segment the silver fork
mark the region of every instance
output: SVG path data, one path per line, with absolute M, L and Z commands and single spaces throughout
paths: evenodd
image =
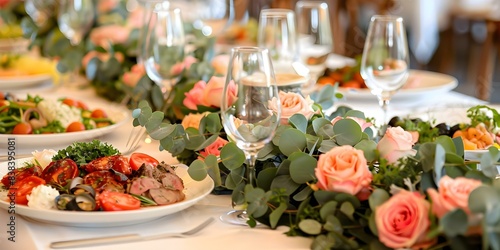
M 139 147 L 142 140 L 146 132 L 146 129 L 142 127 L 134 127 L 130 132 L 130 133 L 125 146 L 126 147 L 125 151 L 121 152 L 124 155 L 129 153 L 133 151 Z
M 156 235 L 148 236 L 141 236 L 138 234 L 131 234 L 114 236 L 95 238 L 80 239 L 64 241 L 52 242 L 49 246 L 54 249 L 67 248 L 85 247 L 90 246 L 105 245 L 117 243 L 122 243 L 140 241 L 154 240 L 159 239 L 172 237 L 183 238 L 195 235 L 197 233 L 209 225 L 215 220 L 211 217 L 199 225 L 190 230 L 184 232 L 176 233 L 168 233 Z

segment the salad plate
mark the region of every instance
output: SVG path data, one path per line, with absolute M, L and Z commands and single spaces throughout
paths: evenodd
M 183 180 L 185 188 L 183 193 L 186 195 L 185 200 L 169 205 L 145 207 L 137 210 L 122 211 L 104 212 L 85 212 L 37 209 L 22 205 L 15 205 L 15 213 L 29 219 L 45 223 L 64 226 L 79 227 L 113 227 L 137 224 L 154 220 L 174 213 L 179 212 L 192 206 L 209 194 L 210 194 L 214 186 L 213 180 L 207 176 L 203 181 L 196 181 L 191 178 L 187 172 L 188 167 L 185 165 L 179 165 L 176 169 L 176 174 Z M 8 167 L 6 162 L 0 165 L 0 177 L 8 173 Z M 0 201 L 0 208 L 5 210 L 9 209 L 10 204 L 3 197 Z M 22 167 L 22 163 L 30 160 L 33 158 L 25 158 L 18 161 L 16 167 Z M 2 196 L 6 196 L 6 191 L 4 191 Z
M 52 79 L 52 76 L 49 74 L 37 74 L 33 75 L 29 75 L 11 76 L 6 76 L 0 77 L 0 90 L 9 90 L 23 88 L 36 86 Z
M 104 110 L 112 121 L 114 121 L 114 124 L 105 127 L 82 131 L 66 133 L 42 134 L 15 135 L 11 134 L 0 134 L 0 141 L 6 141 L 10 138 L 15 138 L 16 144 L 18 148 L 27 149 L 25 148 L 34 149 L 42 149 L 51 147 L 55 148 L 62 145 L 68 145 L 76 141 L 89 141 L 93 139 L 110 133 L 130 122 L 131 124 L 131 116 L 129 110 L 122 106 L 109 104 L 105 106 Z M 0 148 L 7 148 L 7 143 L 0 143 Z
M 402 102 L 423 100 L 432 96 L 436 96 L 450 91 L 457 87 L 458 83 L 457 79 L 452 76 L 440 73 L 418 70 L 410 70 L 409 79 L 415 82 L 412 86 L 404 87 L 394 94 L 390 102 Z M 361 89 L 339 88 L 339 92 L 341 92 L 347 100 L 363 100 L 376 101 L 377 99 L 375 95 L 373 95 L 369 89 Z

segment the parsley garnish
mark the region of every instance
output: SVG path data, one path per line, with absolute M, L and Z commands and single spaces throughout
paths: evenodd
M 106 156 L 110 156 L 120 154 L 119 150 L 112 146 L 98 140 L 94 140 L 90 142 L 76 142 L 64 149 L 59 150 L 55 156 L 51 159 L 54 161 L 66 158 L 70 158 L 76 162 L 78 166 L 84 165 L 95 159 Z

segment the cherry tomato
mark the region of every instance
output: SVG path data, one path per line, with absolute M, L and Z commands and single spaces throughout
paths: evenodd
M 113 169 L 117 171 L 126 175 L 132 174 L 132 170 L 129 164 L 129 160 L 125 156 L 119 155 L 115 155 L 113 156 L 107 156 L 96 159 L 84 166 L 84 169 L 89 173 L 102 170 L 106 170 Z
M 107 191 L 103 191 L 103 192 L 99 194 L 98 198 L 97 198 L 100 204 L 105 211 L 114 211 L 133 210 L 140 209 L 140 201 L 132 196 L 128 194 L 116 192 Z
M 317 83 L 322 85 L 329 84 L 333 85 L 337 82 L 334 79 L 328 76 L 324 76 L 320 77 L 317 81 Z
M 69 98 L 65 98 L 62 102 L 62 103 L 67 105 L 70 106 L 74 107 L 78 107 L 78 102 L 74 100 Z
M 12 133 L 13 134 L 32 134 L 33 132 L 33 130 L 30 124 L 25 122 L 21 122 L 14 126 Z
M 89 109 L 87 105 L 84 103 L 80 101 L 76 101 L 77 103 L 77 107 L 83 110 L 87 110 Z
M 8 106 L 1 111 L 2 112 L 6 112 L 10 109 L 7 107 L 11 104 L 10 103 L 9 101 L 0 99 L 0 108 L 6 106 Z
M 5 100 L 5 94 L 2 92 L 0 92 L 0 100 Z
M 1 178 L 1 183 L 7 188 L 8 188 L 14 183 L 22 180 L 30 176 L 40 176 L 42 170 L 40 166 L 34 166 L 32 167 L 28 167 L 16 169 L 3 176 L 2 180 Z
M 92 186 L 97 193 L 107 190 L 108 191 L 121 192 L 125 192 L 124 185 L 118 180 L 118 176 L 111 172 L 106 170 L 101 171 L 96 171 L 88 174 L 83 177 L 83 183 Z
M 31 194 L 32 189 L 37 186 L 46 184 L 45 180 L 39 177 L 35 176 L 29 176 L 11 186 L 9 190 L 9 197 L 11 193 L 12 194 L 15 194 L 15 200 L 16 204 L 20 204 L 27 205 L 28 201 L 27 199 L 27 195 Z
M 66 132 L 73 132 L 84 131 L 85 129 L 85 127 L 83 123 L 81 122 L 75 121 L 77 122 L 73 122 L 67 126 L 69 127 L 66 128 Z
M 101 109 L 96 109 L 91 113 L 91 117 L 94 118 L 107 118 L 107 116 L 106 112 Z
M 79 170 L 77 164 L 71 159 L 67 158 L 51 162 L 42 172 L 41 176 L 47 183 L 51 183 L 58 184 L 64 186 L 72 179 L 79 175 Z
M 349 80 L 351 81 L 347 81 L 341 84 L 340 87 L 347 88 L 349 88 L 358 89 L 362 87 L 361 85 L 362 84 L 358 82 L 353 80 Z
M 138 170 L 142 165 L 143 164 L 152 165 L 150 166 L 156 167 L 159 163 L 159 161 L 152 157 L 146 154 L 136 152 L 131 155 L 129 160 L 130 166 L 133 170 Z

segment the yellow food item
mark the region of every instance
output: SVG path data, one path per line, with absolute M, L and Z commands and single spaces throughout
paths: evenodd
M 463 141 L 465 150 L 471 150 L 484 149 L 494 144 L 494 137 L 486 128 L 484 124 L 479 124 L 474 127 L 470 127 L 464 130 L 459 130 L 454 133 L 453 138 L 460 136 Z
M 53 60 L 46 58 L 29 55 L 22 55 L 14 57 L 12 55 L 7 67 L 0 67 L 0 77 L 10 77 L 27 76 L 44 74 L 48 74 L 52 76 L 54 83 L 57 83 L 60 77 L 60 75 L 56 67 L 57 62 Z M 2 61 L 5 60 L 6 55 L 2 55 L 0 58 Z

